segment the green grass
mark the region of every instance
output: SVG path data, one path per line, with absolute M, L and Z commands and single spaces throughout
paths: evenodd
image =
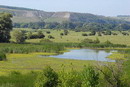
M 81 32 L 69 31 L 69 34 L 61 37 L 60 34 L 61 33 L 63 33 L 63 30 L 58 30 L 46 29 L 42 29 L 42 30 L 46 37 L 44 38 L 48 38 L 48 35 L 51 35 L 55 37 L 55 39 L 50 39 L 54 42 L 67 43 L 78 43 L 85 39 L 86 38 L 88 38 L 94 40 L 97 38 L 100 38 L 98 39 L 102 42 L 104 42 L 108 40 L 113 43 L 116 44 L 124 44 L 130 46 L 130 36 L 123 36 L 120 32 L 116 31 L 112 31 L 118 33 L 118 35 L 117 36 L 111 35 L 112 36 L 107 35 L 103 36 L 96 36 L 98 35 L 94 36 L 82 36 L 83 33 L 90 33 L 88 32 Z M 40 39 L 29 39 L 31 40 L 26 40 L 26 42 L 36 43 L 40 42 Z M 51 31 L 51 33 L 50 34 L 46 34 L 46 31 Z M 23 30 L 32 31 L 31 29 L 21 29 Z M 130 34 L 129 31 L 128 33 Z M 36 33 L 35 31 L 34 33 Z
M 82 70 L 83 66 L 86 65 L 93 64 L 97 61 L 87 61 L 79 60 L 63 59 L 53 58 L 45 57 L 41 57 L 38 55 L 51 55 L 56 53 L 31 53 L 29 54 L 7 54 L 7 61 L 1 61 L 0 64 L 0 75 L 6 75 L 12 71 L 18 71 L 23 73 L 27 73 L 31 71 L 37 71 L 41 70 L 46 66 L 50 66 L 57 71 L 63 69 L 61 68 L 63 64 L 64 65 L 66 70 L 68 71 L 71 70 L 72 67 L 76 69 L 77 70 Z M 71 65 L 72 64 L 74 65 Z

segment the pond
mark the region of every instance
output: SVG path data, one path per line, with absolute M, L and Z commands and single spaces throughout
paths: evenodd
M 108 59 L 107 56 L 111 55 L 114 51 L 115 53 L 115 50 L 102 50 L 88 49 L 72 49 L 68 52 L 66 52 L 62 54 L 56 55 L 52 55 L 48 57 L 58 58 L 69 59 L 84 60 L 91 60 L 102 61 L 115 62 L 115 60 Z

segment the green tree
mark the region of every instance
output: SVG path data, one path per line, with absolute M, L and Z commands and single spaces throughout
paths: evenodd
M 20 30 L 14 30 L 12 35 L 14 35 L 12 37 L 14 38 L 16 43 L 23 43 L 25 40 L 25 33 Z
M 9 42 L 10 38 L 10 32 L 12 29 L 12 19 L 11 21 L 12 15 L 11 14 L 5 13 L 0 13 L 0 42 Z
M 32 33 L 31 31 L 27 33 L 27 39 L 31 39 Z

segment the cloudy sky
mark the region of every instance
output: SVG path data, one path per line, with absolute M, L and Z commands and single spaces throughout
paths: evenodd
M 70 11 L 74 12 L 89 13 L 100 15 L 110 16 L 123 15 L 130 15 L 130 0 L 0 0 L 0 5 L 5 5 L 14 6 L 30 8 L 41 10 L 47 11 L 51 11 L 55 12 L 60 11 Z

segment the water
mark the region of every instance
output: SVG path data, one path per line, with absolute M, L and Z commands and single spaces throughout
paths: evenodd
M 106 50 L 101 50 L 87 49 L 74 49 L 72 50 L 68 51 L 70 52 L 66 52 L 62 54 L 49 56 L 49 57 L 58 58 L 69 59 L 84 60 L 91 60 L 102 61 L 115 62 L 115 60 L 111 60 L 107 58 L 106 57 L 112 54 L 113 51 L 114 53 L 114 50 L 108 50 L 110 51 Z

